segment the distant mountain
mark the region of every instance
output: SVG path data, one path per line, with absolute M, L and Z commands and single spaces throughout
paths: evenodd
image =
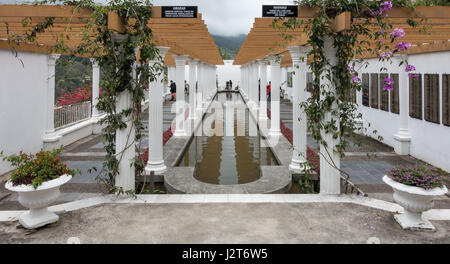
M 218 47 L 223 59 L 234 59 L 239 49 L 245 40 L 247 36 L 246 34 L 242 34 L 235 36 L 229 36 L 231 37 L 225 36 L 211 34 L 217 46 Z

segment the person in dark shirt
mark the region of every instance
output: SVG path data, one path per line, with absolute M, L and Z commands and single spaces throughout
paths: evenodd
M 269 83 L 266 88 L 267 90 L 267 96 L 268 98 L 266 99 L 270 100 L 271 98 L 271 81 L 269 81 Z
M 172 96 L 170 100 L 170 101 L 174 101 L 176 98 L 176 86 L 175 81 L 174 83 L 171 79 L 170 84 L 170 91 Z
M 232 82 L 233 81 L 229 80 L 230 90 L 232 90 L 233 86 L 232 87 Z

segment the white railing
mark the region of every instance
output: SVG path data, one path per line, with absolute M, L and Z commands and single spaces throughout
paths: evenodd
M 91 118 L 92 109 L 91 108 L 91 101 L 86 101 L 84 102 L 62 106 L 58 106 L 54 108 L 54 124 L 55 128 L 61 128 L 83 120 Z

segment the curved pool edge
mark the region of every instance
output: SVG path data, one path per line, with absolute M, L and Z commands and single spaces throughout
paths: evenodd
M 291 187 L 292 183 L 292 176 L 287 166 L 261 166 L 261 176 L 258 180 L 248 183 L 243 184 L 221 185 L 211 184 L 202 182 L 194 178 L 194 167 L 174 167 L 169 169 L 164 176 L 164 184 L 167 192 L 171 194 L 276 194 L 287 193 Z

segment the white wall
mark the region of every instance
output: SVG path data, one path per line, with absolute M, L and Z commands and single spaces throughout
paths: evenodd
M 220 90 L 224 89 L 227 81 L 231 80 L 233 85 L 233 90 L 237 85 L 241 86 L 240 84 L 241 72 L 240 65 L 233 65 L 233 60 L 224 60 L 224 65 L 217 65 L 217 70 L 218 80 L 219 90 Z
M 424 117 L 424 87 L 423 83 L 424 79 L 423 74 L 440 74 L 440 107 L 439 107 L 441 122 L 437 124 L 430 122 L 409 117 L 409 109 L 408 112 L 408 123 L 411 139 L 410 154 L 415 157 L 429 163 L 446 171 L 450 171 L 450 127 L 442 125 L 442 74 L 450 74 L 450 51 L 440 52 L 412 55 L 408 56 L 408 62 L 416 67 L 418 73 L 422 74 L 422 117 Z M 370 122 L 372 129 L 378 130 L 377 134 L 382 136 L 384 139 L 383 143 L 394 147 L 394 140 L 393 135 L 397 133 L 399 126 L 399 115 L 370 107 L 362 106 L 361 97 L 361 92 L 357 92 L 357 98 L 363 117 L 365 128 Z M 376 59 L 370 59 L 368 68 L 358 70 L 361 78 L 361 73 L 380 73 L 380 67 L 384 66 L 388 68 L 390 73 L 394 69 L 398 69 L 398 65 L 394 63 L 393 64 L 380 62 Z M 409 89 L 409 84 L 407 83 L 399 89 Z M 409 108 L 409 97 L 404 101 L 408 102 L 408 110 Z M 402 72 L 405 66 L 401 66 Z
M 45 118 L 46 101 L 47 55 L 24 52 L 19 52 L 17 59 L 10 50 L 0 49 L 0 61 L 1 65 L 0 76 L 0 150 L 3 150 L 5 154 L 18 153 L 21 149 L 25 152 L 38 152 L 43 146 L 43 137 L 45 129 L 46 117 Z M 11 170 L 9 164 L 0 160 L 0 175 Z M 20 59 L 24 63 L 23 67 Z

